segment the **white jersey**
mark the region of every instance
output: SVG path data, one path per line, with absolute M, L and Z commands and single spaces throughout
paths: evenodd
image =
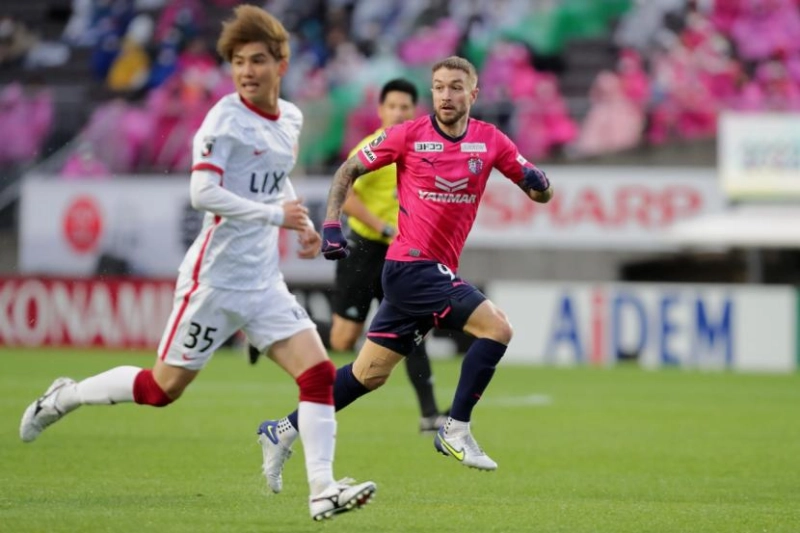
M 221 175 L 221 186 L 232 193 L 249 200 L 266 204 L 282 204 L 291 188 L 288 176 L 296 161 L 298 142 L 303 120 L 301 111 L 292 103 L 279 99 L 279 116 L 268 115 L 255 108 L 235 93 L 223 97 L 207 114 L 193 141 L 193 170 L 211 170 Z M 227 218 L 206 212 L 202 229 L 188 251 L 179 269 L 181 276 L 192 278 L 195 282 L 213 287 L 240 290 L 263 289 L 283 279 L 279 267 L 278 226 L 260 222 Z

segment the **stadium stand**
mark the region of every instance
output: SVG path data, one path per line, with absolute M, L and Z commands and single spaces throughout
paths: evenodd
M 565 0 L 385 1 L 270 0 L 263 4 L 281 18 L 293 34 L 293 65 L 284 84 L 285 95 L 300 105 L 306 116 L 299 171 L 309 174 L 327 173 L 355 141 L 375 128 L 376 87 L 391 77 L 402 75 L 414 80 L 424 92 L 430 62 L 448 54 L 465 55 L 479 67 L 482 93 L 474 115 L 501 125 L 532 160 L 548 163 L 588 162 L 594 165 L 715 165 L 717 116 L 722 109 L 791 111 L 800 109 L 800 39 L 800 9 L 796 0 L 766 0 L 715 2 L 700 0 Z M 6 228 L 14 222 L 5 207 L 13 204 L 16 179 L 32 165 L 65 179 L 104 178 L 119 174 L 186 171 L 189 140 L 207 108 L 232 86 L 212 49 L 219 22 L 237 2 L 226 0 L 7 0 L 0 9 L 0 59 L 0 88 L 4 122 L 34 116 L 22 106 L 39 111 L 28 139 L 17 139 L 22 155 L 13 160 L 0 149 L 0 208 Z

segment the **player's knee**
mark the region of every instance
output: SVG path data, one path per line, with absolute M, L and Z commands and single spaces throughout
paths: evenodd
M 391 368 L 386 368 L 379 365 L 371 365 L 366 368 L 359 365 L 353 364 L 353 373 L 356 379 L 364 386 L 371 391 L 373 391 L 384 385 L 388 379 L 391 373 Z
M 513 328 L 505 314 L 496 321 L 496 324 L 493 339 L 503 344 L 508 345 L 513 337 Z
M 362 384 L 371 391 L 373 391 L 379 388 L 385 384 L 388 379 L 389 375 L 387 374 L 385 375 L 381 375 L 371 376 L 365 379 Z
M 300 390 L 300 401 L 330 405 L 334 404 L 333 390 L 336 373 L 336 366 L 328 359 L 313 366 L 302 373 L 296 380 Z
M 184 387 L 166 387 L 162 388 L 156 381 L 151 370 L 147 369 L 139 372 L 135 377 L 133 391 L 134 400 L 137 404 L 154 406 L 155 407 L 163 407 L 173 402 L 182 394 Z
M 513 337 L 513 328 L 505 314 L 500 310 L 495 308 L 494 311 L 484 327 L 483 335 L 478 336 L 488 338 L 503 344 L 508 345 Z

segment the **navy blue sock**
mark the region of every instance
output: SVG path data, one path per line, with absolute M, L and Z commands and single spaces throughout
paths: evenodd
M 360 397 L 371 391 L 357 380 L 353 374 L 352 363 L 351 363 L 337 369 L 334 385 L 334 402 L 335 410 L 338 411 L 346 407 Z M 297 431 L 298 427 L 298 416 L 297 409 L 287 416 L 288 420 Z
M 470 422 L 472 410 L 489 384 L 494 374 L 497 365 L 507 349 L 506 345 L 490 339 L 480 338 L 472 343 L 463 360 L 458 384 L 452 406 L 450 410 L 450 416 L 457 421 Z

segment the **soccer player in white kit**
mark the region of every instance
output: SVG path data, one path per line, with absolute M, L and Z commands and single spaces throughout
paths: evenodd
M 263 351 L 296 380 L 300 391 L 299 412 L 310 491 L 309 505 L 312 518 L 318 521 L 360 507 L 370 501 L 376 490 L 375 483 L 336 482 L 333 475 L 336 423 L 332 390 L 336 369 L 328 357 L 313 322 L 286 287 L 279 269 L 278 236 L 280 226 L 298 232 L 302 258 L 313 258 L 319 253 L 321 241 L 287 178 L 295 163 L 303 118 L 299 108 L 279 97 L 281 79 L 289 64 L 289 36 L 282 24 L 270 14 L 256 6 L 242 5 L 236 8 L 232 19 L 224 23 L 217 47 L 221 56 L 231 63 L 236 92 L 222 98 L 209 112 L 194 139 L 190 193 L 193 207 L 206 212 L 202 229 L 180 265 L 173 309 L 160 343 L 157 360 L 151 370 L 124 365 L 78 382 L 68 378 L 58 378 L 45 393 L 25 410 L 19 431 L 22 441 L 33 442 L 44 429 L 81 405 L 110 405 L 126 402 L 162 407 L 176 400 L 211 358 L 215 350 L 241 328 L 251 344 Z

